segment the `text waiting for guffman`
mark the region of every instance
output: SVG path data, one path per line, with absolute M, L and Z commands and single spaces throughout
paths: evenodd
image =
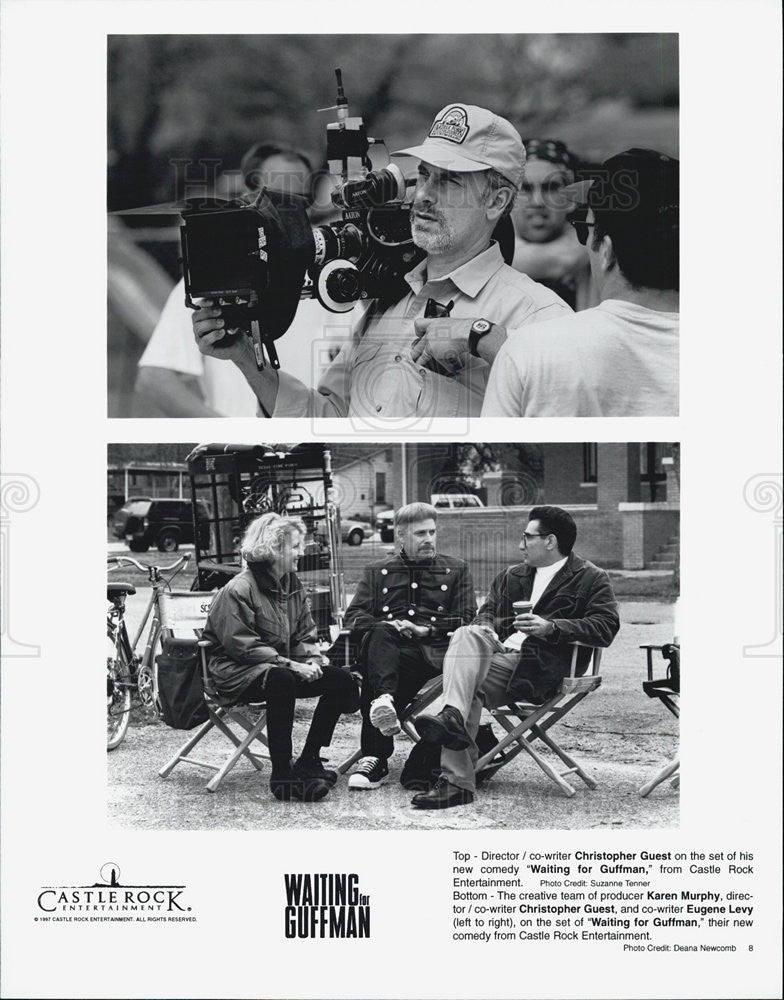
M 284 875 L 287 904 L 285 908 L 285 937 L 290 938 L 370 938 L 370 913 L 369 896 L 359 892 L 359 878 L 358 874 L 316 873 L 312 874 L 290 873 Z

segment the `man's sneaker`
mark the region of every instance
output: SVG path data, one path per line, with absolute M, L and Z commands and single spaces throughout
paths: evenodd
M 392 736 L 398 734 L 401 729 L 391 694 L 385 693 L 371 702 L 369 717 L 372 724 L 385 736 Z
M 387 760 L 376 757 L 368 756 L 360 759 L 353 773 L 349 776 L 348 785 L 349 789 L 373 789 L 378 787 L 386 780 L 388 773 Z

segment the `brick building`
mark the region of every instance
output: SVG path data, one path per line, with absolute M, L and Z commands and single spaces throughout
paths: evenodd
M 541 445 L 541 473 L 510 470 L 482 474 L 479 492 L 488 506 L 484 509 L 440 512 L 439 548 L 462 556 L 473 564 L 495 566 L 519 561 L 518 547 L 523 520 L 531 506 L 541 502 L 564 507 L 574 516 L 578 527 L 577 551 L 585 557 L 605 567 L 674 569 L 677 557 L 680 504 L 678 449 L 667 443 L 554 443 Z M 439 478 L 437 470 L 443 466 L 444 446 L 425 444 L 402 445 L 407 469 L 405 501 L 429 498 Z

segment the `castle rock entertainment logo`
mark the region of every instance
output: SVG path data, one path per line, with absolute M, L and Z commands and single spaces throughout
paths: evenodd
M 100 868 L 99 881 L 88 885 L 54 886 L 41 887 L 36 901 L 38 909 L 43 915 L 35 917 L 36 922 L 87 922 L 104 921 L 127 922 L 152 922 L 156 921 L 193 922 L 197 921 L 185 899 L 186 885 L 124 884 L 120 881 L 120 867 L 113 862 L 107 862 Z
M 469 131 L 466 112 L 464 108 L 455 105 L 446 110 L 441 118 L 435 118 L 429 134 L 429 138 L 440 138 L 460 144 L 464 141 Z
M 291 873 L 284 876 L 287 903 L 284 916 L 285 936 L 289 938 L 370 938 L 370 913 L 369 896 L 359 892 L 359 876 L 355 874 L 320 873 L 310 874 Z

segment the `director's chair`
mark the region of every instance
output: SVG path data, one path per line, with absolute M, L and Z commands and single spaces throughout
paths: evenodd
M 267 715 L 265 702 L 238 703 L 219 694 L 207 670 L 207 652 L 211 643 L 200 639 L 215 592 L 186 594 L 163 594 L 159 597 L 162 636 L 172 635 L 177 631 L 189 631 L 198 647 L 199 661 L 204 697 L 208 718 L 159 772 L 159 777 L 166 778 L 179 763 L 186 763 L 214 772 L 206 785 L 207 791 L 216 792 L 223 779 L 244 756 L 256 770 L 262 770 L 268 755 L 250 750 L 255 742 L 268 751 L 268 742 L 264 733 Z M 213 728 L 222 733 L 235 748 L 220 766 L 193 756 L 192 752 Z M 245 713 L 255 717 L 248 718 Z
M 646 650 L 647 664 L 647 680 L 642 683 L 643 690 L 649 698 L 658 698 L 675 717 L 679 719 L 680 669 L 679 646 L 672 644 L 659 645 L 644 644 L 639 647 Z M 646 797 L 661 783 L 670 778 L 672 787 L 677 788 L 679 784 L 679 758 L 677 757 L 656 774 L 653 778 L 640 787 L 639 792 L 640 797 Z M 653 651 L 660 651 L 664 659 L 668 661 L 666 677 L 654 679 Z
M 596 789 L 596 782 L 575 760 L 568 755 L 548 731 L 587 696 L 601 685 L 599 671 L 603 649 L 574 641 L 570 672 L 560 683 L 557 693 L 540 705 L 522 701 L 490 710 L 491 716 L 497 720 L 507 733 L 493 749 L 479 758 L 476 765 L 477 776 L 486 780 L 521 752 L 528 753 L 545 774 L 569 797 L 575 795 L 575 789 L 565 778 L 575 772 L 591 790 Z M 541 741 L 566 765 L 566 769 L 559 772 L 533 745 L 537 740 Z M 580 676 L 576 675 L 579 648 L 589 648 L 591 652 L 589 669 Z

